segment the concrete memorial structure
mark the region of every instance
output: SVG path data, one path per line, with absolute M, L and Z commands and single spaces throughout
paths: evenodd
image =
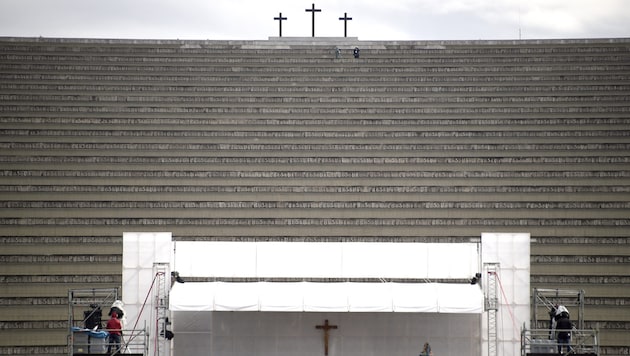
M 518 251 L 531 262 L 528 291 L 515 289 L 504 279 L 497 301 L 521 310 L 532 289 L 584 289 L 584 327 L 598 329 L 601 355 L 627 355 L 630 324 L 628 277 L 630 194 L 630 39 L 587 39 L 472 41 L 360 41 L 356 38 L 281 37 L 248 41 L 204 41 L 41 38 L 0 38 L 0 55 L 0 355 L 68 355 L 68 289 L 119 288 L 133 280 L 139 290 L 121 294 L 132 310 L 142 302 L 154 268 L 128 264 L 123 246 L 124 233 L 156 233 L 156 241 L 168 236 L 177 243 L 318 243 L 465 244 L 485 233 L 528 232 L 531 248 Z M 436 304 L 418 306 L 396 297 L 397 282 L 386 276 L 393 289 L 364 300 L 347 295 L 345 308 L 372 308 L 390 299 L 390 311 L 303 312 L 296 301 L 315 294 L 296 292 L 319 280 L 267 280 L 249 276 L 251 265 L 239 263 L 231 268 L 245 276 L 226 276 L 223 270 L 213 289 L 217 293 L 234 287 L 228 277 L 259 284 L 246 286 L 258 292 L 255 308 L 294 308 L 290 311 L 176 311 L 191 318 L 189 327 L 204 333 L 221 330 L 226 345 L 214 340 L 213 347 L 235 347 L 238 343 L 226 325 L 241 325 L 271 349 L 287 343 L 271 335 L 298 335 L 320 355 L 324 353 L 324 333 L 315 325 L 338 325 L 329 332 L 329 354 L 352 349 L 389 324 L 409 326 L 407 335 L 397 330 L 382 348 L 419 352 L 423 335 L 438 336 L 429 325 L 439 323 L 472 339 L 468 318 L 488 323 L 483 313 L 392 312 L 392 306 L 436 309 Z M 506 309 L 493 314 L 500 328 L 489 337 L 479 327 L 480 353 L 491 347 L 514 354 L 515 333 L 525 320 L 511 317 Z M 182 273 L 182 279 L 199 278 L 173 287 L 173 294 L 190 285 L 216 282 L 208 274 Z M 266 288 L 271 283 L 302 283 L 283 299 L 265 298 L 279 290 Z M 452 354 L 444 340 L 433 342 L 435 356 Z M 193 332 L 182 328 L 173 341 L 174 345 L 194 336 Z M 319 259 L 313 272 L 330 272 L 332 266 Z M 544 328 L 549 316 L 541 311 L 534 319 Z M 366 290 L 383 284 L 368 277 Z M 519 281 L 520 262 L 509 271 Z M 362 51 L 359 59 L 350 55 L 355 47 Z M 503 274 L 509 261 L 498 260 Z M 361 267 L 365 273 L 374 271 L 372 265 Z M 360 334 L 364 324 L 373 334 Z

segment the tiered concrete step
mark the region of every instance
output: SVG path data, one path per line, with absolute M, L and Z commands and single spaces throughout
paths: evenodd
M 465 241 L 485 231 L 527 231 L 532 233 L 532 286 L 586 288 L 588 326 L 600 326 L 607 353 L 627 353 L 624 339 L 630 316 L 618 312 L 627 299 L 628 215 L 630 196 L 630 103 L 630 49 L 626 40 L 601 41 L 386 43 L 357 43 L 363 50 L 359 61 L 349 56 L 353 43 L 343 43 L 344 58 L 334 58 L 334 43 L 133 41 L 7 40 L 0 55 L 0 221 L 3 225 L 0 278 L 11 287 L 0 293 L 0 319 L 14 331 L 0 337 L 0 352 L 32 353 L 46 346 L 55 354 L 65 343 L 65 331 L 56 327 L 65 319 L 64 288 L 120 285 L 120 239 L 123 231 L 171 231 L 177 239 L 306 238 L 368 240 Z M 40 334 L 37 347 L 29 340 Z

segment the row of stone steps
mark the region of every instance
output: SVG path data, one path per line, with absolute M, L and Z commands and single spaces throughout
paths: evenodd
M 266 131 L 299 127 L 310 130 L 327 130 L 336 129 L 372 131 L 377 130 L 423 130 L 470 131 L 474 130 L 505 131 L 511 128 L 532 130 L 541 129 L 550 129 L 557 130 L 568 127 L 574 130 L 577 128 L 586 130 L 597 127 L 626 128 L 627 118 L 591 116 L 587 117 L 542 117 L 535 115 L 512 115 L 508 117 L 477 117 L 463 118 L 441 117 L 401 117 L 395 116 L 387 118 L 374 114 L 366 117 L 350 118 L 331 115 L 327 118 L 312 117 L 271 117 L 267 115 L 259 117 L 217 117 L 194 118 L 189 117 L 167 118 L 159 117 L 137 118 L 122 117 L 116 118 L 105 118 L 95 115 L 88 117 L 42 117 L 35 115 L 24 117 L 8 117 L 3 120 L 3 128 L 27 127 L 35 128 L 87 127 L 94 131 L 125 128 L 154 130 L 165 129 L 179 130 L 188 129 L 195 131 L 212 129 L 221 130 L 241 124 L 248 127 L 247 131 Z M 580 155 L 588 155 L 588 152 L 580 152 Z
M 580 74 L 567 74 L 568 72 L 543 73 L 536 75 L 525 73 L 518 75 L 510 74 L 506 75 L 486 74 L 482 73 L 468 74 L 455 73 L 451 75 L 388 76 L 386 80 L 377 75 L 324 76 L 316 74 L 305 76 L 288 75 L 284 76 L 273 75 L 261 76 L 228 75 L 220 76 L 200 76 L 194 73 L 187 75 L 181 74 L 164 76 L 146 75 L 128 75 L 96 74 L 90 75 L 74 73 L 46 73 L 36 74 L 32 73 L 0 74 L 3 83 L 16 84 L 31 82 L 37 85 L 93 85 L 97 83 L 102 85 L 143 87 L 152 86 L 157 90 L 180 90 L 193 87 L 211 88 L 219 85 L 234 90 L 242 85 L 241 81 L 247 81 L 247 86 L 243 93 L 262 87 L 282 87 L 291 86 L 297 81 L 309 88 L 319 88 L 332 87 L 340 93 L 346 88 L 360 87 L 364 90 L 374 90 L 370 88 L 389 88 L 393 86 L 403 88 L 416 87 L 423 88 L 430 87 L 432 91 L 442 91 L 444 87 L 485 87 L 492 91 L 504 85 L 513 87 L 517 90 L 524 85 L 544 85 L 549 87 L 575 86 L 587 81 L 586 85 L 621 86 L 627 85 L 629 77 L 626 71 L 600 73 L 602 74 L 581 71 Z
M 65 82 L 57 84 L 48 83 L 32 84 L 0 84 L 0 95 L 9 98 L 32 98 L 43 97 L 47 100 L 65 98 L 76 100 L 80 98 L 91 101 L 132 99 L 155 96 L 160 98 L 177 97 L 188 97 L 190 101 L 198 97 L 243 97 L 274 98 L 278 97 L 299 98 L 309 95 L 318 95 L 327 94 L 338 97 L 345 95 L 354 98 L 370 97 L 375 95 L 405 98 L 428 98 L 439 97 L 448 98 L 460 96 L 467 98 L 496 98 L 500 100 L 506 97 L 513 98 L 523 98 L 538 97 L 550 100 L 546 95 L 557 97 L 583 97 L 596 96 L 603 93 L 611 97 L 616 97 L 630 94 L 630 85 L 597 84 L 589 85 L 514 85 L 492 86 L 488 85 L 470 86 L 443 86 L 439 87 L 429 86 L 352 86 L 342 87 L 324 84 L 305 87 L 297 87 L 289 85 L 263 86 L 241 86 L 209 85 L 170 87 L 152 85 L 114 84 L 110 85 L 72 84 Z
M 149 106 L 154 110 L 165 110 L 171 108 L 175 110 L 220 110 L 226 107 L 240 106 L 245 110 L 251 107 L 261 110 L 282 106 L 287 109 L 307 107 L 313 111 L 318 108 L 342 112 L 352 110 L 366 110 L 370 108 L 378 109 L 382 114 L 390 110 L 403 111 L 403 113 L 412 113 L 416 110 L 453 110 L 486 108 L 488 110 L 509 110 L 515 108 L 522 110 L 529 106 L 538 107 L 563 107 L 567 112 L 589 105 L 605 105 L 609 107 L 619 107 L 618 112 L 625 112 L 628 95 L 621 93 L 617 95 L 554 95 L 553 97 L 519 96 L 442 96 L 437 95 L 429 96 L 372 99 L 369 95 L 359 96 L 350 96 L 346 95 L 324 99 L 305 96 L 270 96 L 264 97 L 220 96 L 208 95 L 191 97 L 167 95 L 137 96 L 120 96 L 102 97 L 96 100 L 90 95 L 85 96 L 77 95 L 0 95 L 0 99 L 6 103 L 3 107 L 8 111 L 28 111 L 28 106 L 34 107 L 33 112 L 43 108 L 54 112 L 64 110 L 84 110 L 85 106 L 92 110 L 105 111 L 109 108 L 114 112 L 132 111 Z
M 134 66 L 112 65 L 61 64 L 57 65 L 10 63 L 3 63 L 0 67 L 0 73 L 10 79 L 11 75 L 21 75 L 38 72 L 40 76 L 80 72 L 93 75 L 104 75 L 114 72 L 125 73 L 130 76 L 161 76 L 157 74 L 172 76 L 202 75 L 207 78 L 213 75 L 217 77 L 237 75 L 260 77 L 275 75 L 283 77 L 300 77 L 317 76 L 332 77 L 381 76 L 386 75 L 394 78 L 398 75 L 413 76 L 431 76 L 442 77 L 483 75 L 488 76 L 492 75 L 504 77 L 522 75 L 532 76 L 546 74 L 573 74 L 577 71 L 591 73 L 624 74 L 630 66 L 626 62 L 594 62 L 539 65 L 534 63 L 503 65 L 493 65 L 489 63 L 485 65 L 463 65 L 453 64 L 446 66 L 442 63 L 432 64 L 428 63 L 391 66 L 391 64 L 375 63 L 371 65 L 366 65 L 344 60 L 327 65 L 305 65 L 296 69 L 287 69 L 286 64 L 275 66 L 259 66 L 251 64 L 236 65 L 207 65 L 190 67 L 185 65 L 177 66 L 151 66 L 138 64 Z M 386 77 L 378 79 L 385 82 L 392 80 Z
M 238 58 L 249 59 L 290 58 L 294 57 L 313 58 L 332 54 L 335 46 L 343 51 L 351 50 L 355 47 L 363 48 L 362 55 L 371 58 L 386 58 L 394 60 L 423 57 L 456 60 L 461 57 L 494 58 L 510 58 L 514 59 L 532 57 L 540 61 L 546 58 L 565 57 L 569 55 L 592 56 L 628 56 L 627 50 L 623 46 L 623 38 L 615 41 L 594 43 L 588 40 L 580 44 L 537 43 L 522 41 L 517 43 L 497 42 L 484 46 L 478 41 L 471 41 L 464 43 L 434 41 L 425 43 L 403 42 L 398 43 L 359 41 L 353 44 L 328 42 L 324 44 L 302 44 L 267 41 L 255 43 L 246 41 L 238 41 L 229 46 L 224 42 L 193 43 L 192 41 L 170 42 L 162 41 L 158 43 L 148 40 L 146 46 L 141 45 L 92 43 L 81 45 L 73 44 L 51 43 L 49 38 L 39 46 L 32 41 L 19 42 L 3 39 L 4 55 L 26 55 L 30 61 L 43 57 L 54 58 L 64 55 L 68 59 L 88 57 L 92 59 L 125 57 L 147 62 L 155 58 L 171 58 L 177 61 L 185 61 L 195 58 L 201 60 L 216 58 Z
M 295 64 L 302 66 L 295 69 L 288 69 L 286 63 L 270 64 L 236 63 L 207 64 L 192 66 L 186 63 L 179 65 L 154 65 L 150 67 L 146 64 L 129 65 L 66 63 L 62 64 L 46 63 L 37 64 L 20 62 L 12 63 L 2 63 L 0 71 L 7 74 L 32 72 L 36 71 L 48 74 L 70 72 L 81 72 L 95 74 L 101 74 L 115 71 L 138 75 L 145 74 L 163 73 L 167 75 L 186 74 L 247 74 L 261 76 L 272 74 L 285 75 L 316 75 L 326 71 L 328 75 L 350 76 L 355 75 L 435 75 L 439 74 L 450 75 L 457 73 L 468 75 L 475 73 L 486 74 L 508 74 L 529 73 L 530 75 L 544 73 L 565 72 L 569 73 L 577 70 L 598 72 L 613 71 L 623 72 L 628 69 L 627 58 L 615 58 L 608 61 L 604 59 L 591 59 L 580 62 L 573 61 L 565 63 L 541 64 L 527 62 L 503 64 L 490 62 L 486 64 L 480 63 L 467 63 L 463 65 L 456 63 L 429 62 L 402 64 L 376 62 L 372 63 L 359 63 L 348 60 L 331 61 L 330 63 L 311 63 Z

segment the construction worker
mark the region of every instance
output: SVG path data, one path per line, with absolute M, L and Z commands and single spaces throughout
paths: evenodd
M 121 346 L 122 329 L 122 325 L 120 321 L 116 312 L 115 311 L 111 313 L 111 317 L 106 324 L 106 328 L 109 333 L 108 354 L 110 355 L 114 355 L 119 353 Z

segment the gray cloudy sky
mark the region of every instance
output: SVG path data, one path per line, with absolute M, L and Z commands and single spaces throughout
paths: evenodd
M 343 22 L 338 19 L 346 12 L 354 19 L 348 23 L 348 36 L 357 37 L 361 40 L 434 40 L 457 39 L 516 39 L 563 38 L 630 37 L 630 0 L 316 0 L 81 0 L 0 0 L 0 36 L 20 36 L 161 39 L 231 39 L 256 40 L 278 35 L 278 22 L 272 19 L 280 12 L 289 19 L 283 23 L 283 36 L 311 37 L 311 14 L 304 11 L 314 3 L 322 12 L 316 14 L 316 36 L 343 36 Z

